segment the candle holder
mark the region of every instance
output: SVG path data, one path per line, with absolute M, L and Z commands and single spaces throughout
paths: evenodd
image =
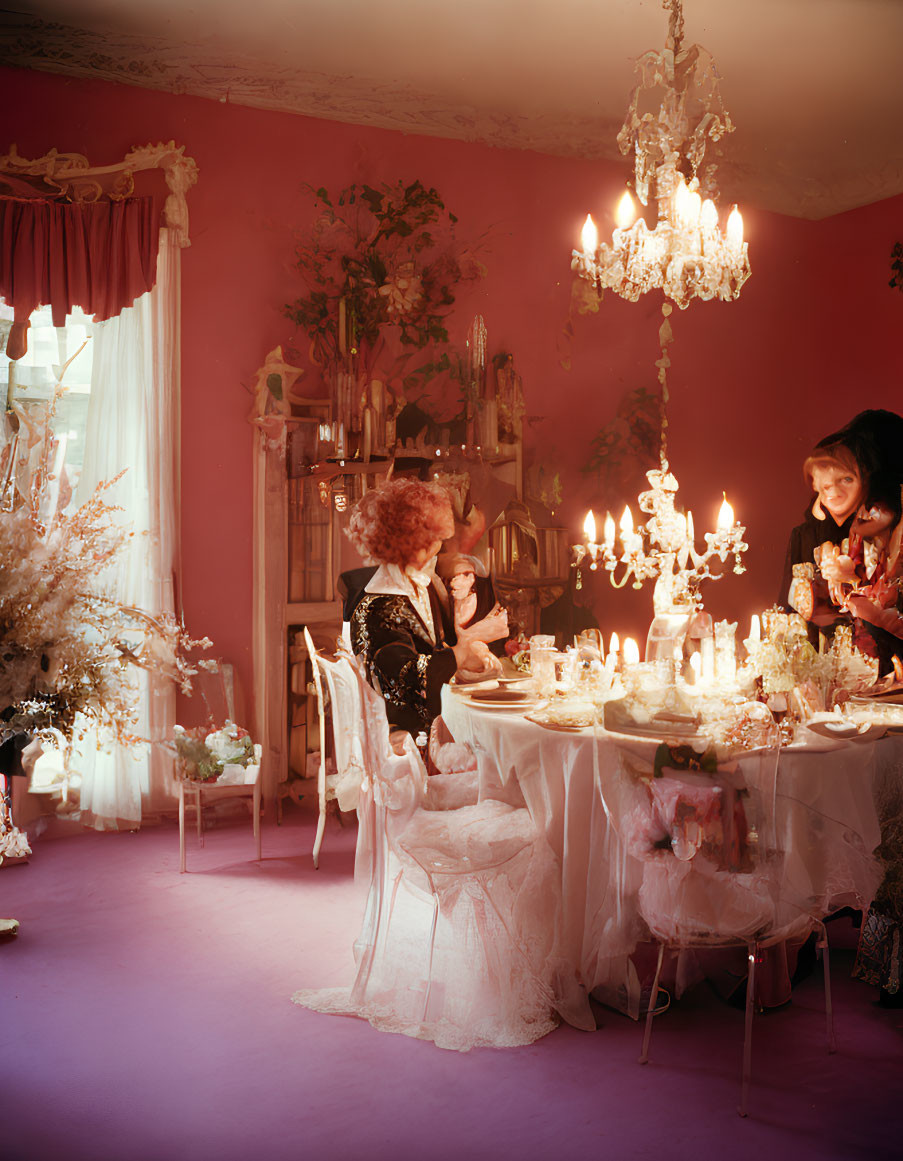
M 584 526 L 586 545 L 574 545 L 572 567 L 579 573 L 588 558 L 592 570 L 604 568 L 614 588 L 622 588 L 631 579 L 633 588 L 640 589 L 647 580 L 654 580 L 653 604 L 656 617 L 678 613 L 690 613 L 703 607 L 699 589 L 704 580 L 720 578 L 724 570 L 711 571 L 716 557 L 723 565 L 733 556 L 732 572 L 739 574 L 746 570 L 741 558 L 749 546 L 742 540 L 746 527 L 734 520 L 733 511 L 725 499 L 720 509 L 716 531 L 704 535 L 706 549 L 701 553 L 696 551 L 692 515 L 676 511 L 675 500 L 679 485 L 663 456 L 660 468 L 645 473 L 651 488 L 638 496 L 639 509 L 650 517 L 635 529 L 629 506 L 620 521 L 620 547 L 611 516 L 606 516 L 604 540 L 597 542 L 594 516 L 590 511 Z

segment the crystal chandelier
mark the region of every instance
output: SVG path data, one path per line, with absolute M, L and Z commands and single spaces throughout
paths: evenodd
M 612 586 L 620 589 L 632 576 L 634 588 L 639 589 L 646 580 L 654 580 L 653 606 L 656 616 L 701 609 L 700 584 L 707 579 L 717 579 L 723 572 L 710 570 L 716 557 L 724 566 L 729 556 L 734 556 L 733 571 L 738 574 L 745 571 L 740 556 L 749 548 L 743 540 L 745 527 L 735 520 L 733 511 L 725 497 L 719 512 L 715 532 L 704 533 L 705 550 L 697 553 L 692 514 L 676 511 L 677 481 L 663 458 L 661 468 L 646 472 L 651 490 L 639 494 L 639 508 L 651 518 L 635 529 L 629 505 L 621 517 L 619 535 L 610 513 L 605 517 L 602 540 L 598 541 L 594 515 L 590 510 L 584 523 L 585 544 L 573 546 L 573 565 L 579 570 L 587 565 L 593 572 L 601 567 L 609 573 Z
M 716 204 L 715 163 L 703 164 L 707 142 L 715 142 L 735 128 L 722 104 L 715 64 L 710 54 L 698 44 L 684 49 L 682 0 L 661 0 L 670 14 L 667 43 L 662 53 L 647 52 L 636 62 L 637 84 L 617 143 L 625 157 L 632 149 L 635 156 L 635 193 L 644 207 L 652 197 L 657 205 L 657 222 L 651 231 L 626 190 L 618 204 L 611 244 L 601 242 L 593 218 L 587 214 L 579 250 L 572 251 L 572 268 L 601 294 L 607 288 L 634 303 L 645 292 L 659 288 L 683 310 L 694 298 L 734 300 L 750 274 L 747 243 L 743 242 L 743 223 L 738 208 L 734 205 L 722 234 Z M 645 111 L 658 99 L 658 111 Z

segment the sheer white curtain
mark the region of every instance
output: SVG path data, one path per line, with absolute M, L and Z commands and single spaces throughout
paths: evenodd
M 173 577 L 178 563 L 178 537 L 180 248 L 171 229 L 161 229 L 156 286 L 113 319 L 95 325 L 93 369 L 83 469 L 76 495 L 79 504 L 88 499 L 99 482 L 126 472 L 106 496 L 110 503 L 121 506 L 120 517 L 135 533 L 110 575 L 119 599 L 154 613 L 174 611 Z M 135 828 L 147 814 L 168 806 L 175 796 L 171 760 L 159 745 L 143 745 L 127 749 L 106 738 L 88 738 L 72 753 L 72 768 L 82 775 L 81 800 L 82 820 L 98 829 Z M 134 732 L 154 743 L 171 738 L 176 715 L 174 686 L 139 671 L 134 678 L 139 688 L 140 719 Z

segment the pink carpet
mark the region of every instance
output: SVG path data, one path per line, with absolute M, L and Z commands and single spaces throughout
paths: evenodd
M 0 1156 L 6 1161 L 227 1161 L 363 1158 L 402 1161 L 682 1158 L 774 1159 L 899 1158 L 903 1136 L 903 1013 L 878 1008 L 873 990 L 849 980 L 854 935 L 845 920 L 830 925 L 839 1053 L 827 1056 L 819 973 L 798 987 L 791 1006 L 756 1019 L 750 1118 L 736 1116 L 743 1015 L 719 1002 L 705 985 L 694 990 L 657 1022 L 650 1065 L 637 1065 L 642 1029 L 616 1013 L 603 1011 L 603 1025 L 594 1035 L 564 1027 L 529 1048 L 456 1054 L 374 1030 L 364 1022 L 315 1014 L 289 1002 L 295 988 L 330 984 L 346 962 L 362 904 L 351 877 L 355 830 L 329 825 L 319 873 L 311 865 L 313 816 L 296 808 L 282 827 L 264 826 L 262 864 L 255 863 L 250 825 L 236 823 L 209 832 L 204 850 L 190 837 L 187 875 L 178 874 L 178 833 L 172 824 L 136 833 L 96 834 L 73 829 L 40 838 L 29 864 L 0 868 L 0 913 L 21 920 L 21 935 L 0 945 Z

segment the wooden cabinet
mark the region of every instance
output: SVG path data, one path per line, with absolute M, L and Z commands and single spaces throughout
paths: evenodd
M 302 632 L 306 625 L 317 648 L 331 652 L 341 631 L 342 613 L 335 586 L 339 574 L 362 563 L 344 533 L 352 506 L 365 490 L 377 487 L 390 471 L 442 479 L 450 484 L 456 509 L 476 501 L 490 524 L 510 500 L 523 494 L 520 381 L 511 371 L 508 377 L 503 412 L 515 425 L 516 437 L 510 425 L 500 439 L 499 403 L 493 400 L 488 427 L 482 418 L 487 408 L 479 406 L 467 425 L 471 442 L 455 443 L 451 437 L 455 430 L 432 424 L 410 437 L 393 405 L 385 408 L 381 385 L 371 384 L 355 414 L 339 391 L 332 400 L 290 396 L 287 410 L 258 418 L 254 454 L 253 630 L 255 730 L 264 747 L 265 798 L 269 800 L 290 776 L 306 777 L 307 754 L 318 745 L 316 705 L 311 689 L 312 674 Z M 471 441 L 489 436 L 488 446 Z M 335 450 L 346 451 L 348 458 L 339 458 Z

